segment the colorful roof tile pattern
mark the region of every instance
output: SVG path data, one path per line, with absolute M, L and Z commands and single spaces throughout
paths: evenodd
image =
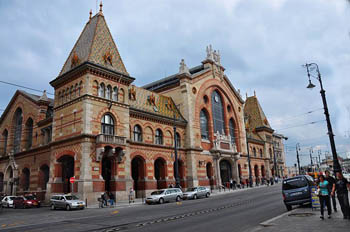
M 87 61 L 94 63 L 114 71 L 116 71 L 129 76 L 120 55 L 116 45 L 109 30 L 104 17 L 102 13 L 99 13 L 92 17 L 86 25 L 77 41 L 74 46 L 59 75 L 61 75 L 69 71 L 78 65 Z
M 164 116 L 169 118 L 173 118 L 174 117 L 174 113 L 175 111 L 176 119 L 178 120 L 185 121 L 172 99 L 172 98 L 141 88 L 134 86 L 133 87 L 136 92 L 136 100 L 129 100 L 130 107 L 136 109 L 155 114 L 160 116 Z
M 244 107 L 244 111 L 245 115 L 249 116 L 249 121 L 247 124 L 249 133 L 254 139 L 261 140 L 260 136 L 259 136 L 255 133 L 254 132 L 256 128 L 262 127 L 266 127 L 270 129 L 272 129 L 268 121 L 256 96 L 252 96 L 247 98 Z

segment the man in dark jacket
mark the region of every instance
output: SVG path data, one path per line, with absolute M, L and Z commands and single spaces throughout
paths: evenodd
M 336 182 L 334 186 L 333 187 L 331 195 L 334 196 L 335 191 L 336 191 L 338 199 L 343 215 L 344 219 L 349 219 L 350 221 L 350 210 L 348 194 L 348 189 L 350 192 L 350 183 L 346 180 L 348 179 L 344 178 L 341 172 L 338 172 L 336 173 L 337 177 Z
M 328 170 L 325 171 L 326 177 L 325 179 L 328 181 L 329 185 L 328 183 L 328 192 L 330 193 L 332 190 L 333 186 L 335 183 L 335 179 L 331 176 L 330 175 L 330 171 Z M 336 201 L 335 195 L 333 195 L 331 196 L 332 200 L 332 203 L 334 211 L 335 212 L 337 212 Z

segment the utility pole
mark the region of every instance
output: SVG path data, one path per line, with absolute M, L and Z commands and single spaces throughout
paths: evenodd
M 300 164 L 299 153 L 300 149 L 300 145 L 298 142 L 296 145 L 297 162 L 298 166 L 298 173 L 300 176 L 301 173 Z
M 320 159 L 321 154 L 321 150 L 319 150 L 318 153 L 318 159 L 319 163 L 318 161 L 319 173 L 321 170 L 321 157 Z
M 310 150 L 310 155 L 311 167 L 312 173 L 314 171 L 313 166 L 313 161 L 312 156 L 313 150 L 311 146 L 310 148 L 309 152 Z

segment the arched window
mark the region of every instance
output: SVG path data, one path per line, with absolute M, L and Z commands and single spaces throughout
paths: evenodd
M 2 135 L 3 137 L 3 154 L 6 154 L 7 150 L 8 135 L 8 131 L 5 129 Z
M 269 153 L 271 160 L 273 158 L 272 155 L 272 150 L 273 149 L 269 148 Z
M 203 139 L 207 139 L 208 141 L 209 137 L 208 122 L 207 112 L 206 114 L 205 110 L 201 110 L 200 115 L 200 122 L 201 134 L 201 138 Z
M 112 88 L 109 84 L 106 89 L 106 98 L 108 99 L 112 99 L 111 94 L 112 96 Z
M 99 87 L 99 97 L 103 97 L 104 99 L 105 95 L 105 87 L 104 83 L 101 83 Z
M 217 91 L 214 91 L 212 95 L 212 113 L 214 129 L 214 133 L 215 133 L 219 132 L 220 134 L 224 133 L 224 127 L 225 129 L 224 120 L 224 113 L 222 101 L 221 97 Z
M 102 134 L 109 135 L 114 135 L 114 120 L 111 115 L 107 114 L 103 116 L 101 122 L 101 130 Z
M 26 149 L 30 149 L 32 146 L 33 129 L 33 120 L 30 118 L 29 118 L 26 123 Z
M 69 97 L 71 101 L 74 97 L 73 94 L 73 86 L 71 86 L 70 91 L 70 96 Z
M 232 117 L 229 121 L 229 131 L 231 138 L 231 143 L 234 144 L 235 144 L 235 125 L 233 120 Z
M 69 88 L 67 88 L 66 91 L 66 102 L 70 101 L 69 100 L 70 95 L 69 94 Z
M 159 129 L 157 129 L 155 135 L 155 143 L 160 145 L 163 144 L 163 134 L 161 130 Z
M 81 91 L 83 88 L 83 83 L 81 80 L 78 86 L 78 96 L 81 96 Z
M 134 141 L 141 142 L 142 142 L 142 130 L 140 126 L 138 125 L 136 125 L 135 124 L 133 133 L 134 137 Z
M 113 90 L 112 100 L 114 101 L 118 101 L 118 88 L 116 87 L 114 87 Z
M 260 152 L 260 156 L 262 159 L 263 155 L 263 152 L 261 148 L 259 152 Z
M 181 147 L 181 138 L 179 133 L 177 131 L 176 136 L 176 147 Z
M 22 123 L 23 117 L 21 108 L 18 108 L 15 113 L 14 124 L 15 122 L 14 129 L 14 143 L 13 141 L 14 147 L 14 153 L 16 153 L 20 151 L 21 140 L 22 130 Z
M 58 92 L 58 104 L 61 104 L 61 94 L 62 96 L 61 92 Z
M 253 148 L 253 154 L 255 158 L 256 156 L 256 148 Z

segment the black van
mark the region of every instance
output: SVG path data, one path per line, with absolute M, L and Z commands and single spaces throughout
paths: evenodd
M 282 188 L 283 200 L 286 207 L 288 211 L 292 210 L 292 206 L 295 205 L 311 204 L 312 200 L 311 192 L 311 188 L 316 185 L 316 184 L 311 176 L 305 175 L 302 175 L 294 177 L 283 180 L 282 184 Z

